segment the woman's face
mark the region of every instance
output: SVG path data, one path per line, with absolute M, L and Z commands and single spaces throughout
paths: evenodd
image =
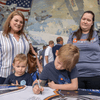
M 89 32 L 91 27 L 93 24 L 93 19 L 92 21 L 93 15 L 89 13 L 85 13 L 81 19 L 80 26 L 82 30 L 83 34 L 85 32 Z
M 11 19 L 10 23 L 11 31 L 11 33 L 16 33 L 20 31 L 23 27 L 23 19 L 20 15 L 16 15 Z

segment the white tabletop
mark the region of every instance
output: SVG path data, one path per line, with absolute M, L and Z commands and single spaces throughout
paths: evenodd
M 52 95 L 56 94 L 53 92 L 54 90 L 48 87 L 44 87 L 44 92 L 43 90 L 42 94 L 37 95 L 33 93 L 32 88 L 31 86 L 27 86 L 25 89 L 13 92 L 2 94 L 0 96 L 0 100 L 42 100 L 51 95 Z

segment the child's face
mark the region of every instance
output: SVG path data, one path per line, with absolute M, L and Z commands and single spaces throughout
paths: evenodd
M 55 68 L 58 70 L 64 70 L 65 69 L 64 64 L 60 61 L 59 56 L 56 56 L 54 64 L 55 64 Z
M 17 61 L 16 60 L 14 64 L 13 62 L 13 66 L 15 71 L 15 76 L 22 76 L 24 74 L 27 67 L 27 65 L 26 61 L 21 62 Z

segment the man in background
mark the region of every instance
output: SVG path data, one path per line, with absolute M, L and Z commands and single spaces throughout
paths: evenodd
M 49 46 L 46 48 L 45 53 L 44 66 L 48 63 L 53 61 L 54 60 L 52 50 L 53 45 L 54 47 L 54 41 L 50 40 L 52 41 L 49 41 Z
M 56 58 L 56 54 L 55 56 L 56 50 L 57 50 L 61 49 L 59 48 L 62 47 L 63 43 L 63 38 L 61 37 L 57 37 L 56 41 L 57 43 L 52 49 L 54 60 Z

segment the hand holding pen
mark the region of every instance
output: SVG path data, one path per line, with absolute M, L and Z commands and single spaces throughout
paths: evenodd
M 37 72 L 36 75 L 38 83 L 39 88 L 41 88 L 39 78 Z M 42 91 L 39 92 L 42 94 Z
M 41 92 L 41 95 L 43 90 L 44 92 L 44 88 L 41 86 L 40 87 L 40 82 L 42 82 L 42 80 L 39 80 L 38 74 L 36 74 L 37 80 L 34 81 L 32 87 L 34 94 L 40 94 Z

